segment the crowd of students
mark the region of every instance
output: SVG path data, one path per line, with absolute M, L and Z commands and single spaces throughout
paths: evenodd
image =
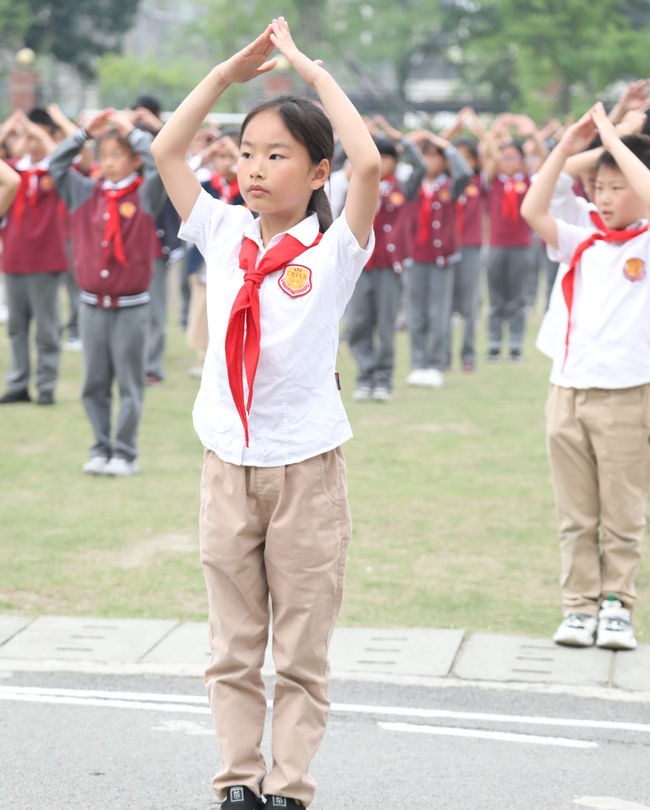
M 200 543 L 208 591 L 213 659 L 205 679 L 222 756 L 222 769 L 212 783 L 225 808 L 260 809 L 263 794 L 281 807 L 309 805 L 316 785 L 307 768 L 325 730 L 328 706 L 327 649 L 340 604 L 351 528 L 342 445 L 351 435 L 335 372 L 340 319 L 359 370 L 354 400 L 390 401 L 395 369 L 395 330 L 400 311 L 410 333 L 411 363 L 408 385 L 438 388 L 451 364 L 451 313 L 465 318 L 460 363 L 467 374 L 475 370 L 480 268 L 486 266 L 489 303 L 487 360 L 522 360 L 527 308 L 535 297 L 541 259 L 548 277 L 548 307 L 537 346 L 554 360 L 547 409 L 549 451 L 560 524 L 564 618 L 554 638 L 561 645 L 636 648 L 631 619 L 650 479 L 650 379 L 649 284 L 650 138 L 644 134 L 650 82 L 631 83 L 608 117 L 598 103 L 578 123 L 552 121 L 540 132 L 528 116 L 504 113 L 487 129 L 469 106 L 443 134 L 420 129 L 405 135 L 380 117 L 363 120 L 330 75 L 298 50 L 282 17 L 247 48 L 212 70 L 163 126 L 156 100 L 142 97 L 127 111 L 105 110 L 74 125 L 55 107 L 15 112 L 0 128 L 0 211 L 11 358 L 3 404 L 30 402 L 29 322 L 36 324 L 38 405 L 53 405 L 61 342 L 58 289 L 62 277 L 71 296 L 67 344 L 83 353 L 82 399 L 95 438 L 84 473 L 125 477 L 137 472 L 137 441 L 145 385 L 162 383 L 168 266 L 184 254 L 182 319 L 197 357 L 192 373 L 202 379 L 193 419 L 204 448 Z M 321 99 L 322 108 L 300 96 L 284 96 L 255 106 L 237 132 L 202 125 L 224 90 L 273 69 L 275 47 Z M 276 686 L 271 772 L 259 751 L 267 702 L 261 672 L 269 624 L 269 597 L 272 603 Z M 121 392 L 117 425 L 111 426 L 113 381 Z

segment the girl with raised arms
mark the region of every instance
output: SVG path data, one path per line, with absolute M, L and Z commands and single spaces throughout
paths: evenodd
M 152 150 L 171 200 L 184 221 L 179 236 L 195 243 L 206 259 L 210 343 L 194 414 L 195 427 L 206 450 L 201 486 L 200 547 L 208 594 L 212 660 L 205 678 L 221 756 L 221 769 L 212 782 L 224 809 L 251 810 L 263 807 L 308 806 L 316 788 L 308 767 L 323 737 L 329 712 L 327 651 L 341 602 L 346 557 L 351 531 L 342 443 L 352 436 L 335 375 L 339 320 L 374 247 L 372 225 L 378 202 L 380 158 L 362 118 L 330 75 L 296 48 L 284 18 L 277 19 L 254 43 L 213 69 L 180 106 L 157 137 Z M 285 96 L 257 105 L 243 122 L 237 172 L 241 192 L 257 219 L 243 207 L 226 205 L 204 192 L 185 158 L 189 144 L 215 102 L 232 83 L 244 83 L 273 69 L 277 60 L 268 60 L 275 46 L 319 96 L 327 114 L 303 97 Z M 334 149 L 332 124 L 353 167 L 345 210 L 334 223 L 324 190 Z M 260 749 L 267 707 L 262 668 L 269 627 L 269 600 L 273 615 L 273 653 L 277 675 L 273 704 L 272 765 L 268 771 Z

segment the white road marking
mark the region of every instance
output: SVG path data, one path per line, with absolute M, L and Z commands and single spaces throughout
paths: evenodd
M 583 797 L 574 800 L 574 804 L 594 808 L 598 808 L 598 810 L 650 810 L 650 807 L 633 802 L 610 797 Z
M 599 745 L 594 742 L 565 738 L 551 737 L 488 731 L 482 731 L 473 729 L 400 723 L 383 722 L 378 725 L 385 730 L 403 732 L 493 740 L 521 743 L 579 748 L 595 748 Z
M 123 692 L 99 690 L 5 686 L 0 686 L 0 700 L 9 700 L 31 702 L 141 709 L 185 713 L 210 713 L 207 697 L 199 695 L 184 695 L 157 693 Z M 416 717 L 422 719 L 443 719 L 565 727 L 579 729 L 600 729 L 650 733 L 650 724 L 535 716 L 510 715 L 475 712 L 359 704 L 332 703 L 331 711 L 337 713 L 364 714 L 405 717 Z M 271 709 L 273 704 L 270 699 L 267 704 Z
M 213 737 L 215 733 L 213 728 L 208 728 L 193 721 L 183 721 L 169 720 L 167 721 L 162 721 L 159 726 L 152 727 L 152 730 L 171 732 L 182 732 L 190 736 L 207 735 Z

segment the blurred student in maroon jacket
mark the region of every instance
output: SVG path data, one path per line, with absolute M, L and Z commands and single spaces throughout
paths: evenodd
M 164 190 L 150 151 L 151 136 L 133 126 L 128 117 L 109 108 L 99 114 L 75 134 L 61 143 L 52 157 L 51 171 L 58 190 L 69 210 L 77 280 L 81 290 L 80 318 L 84 371 L 82 399 L 93 429 L 95 441 L 83 471 L 90 474 L 130 476 L 137 471 L 137 440 L 144 395 L 146 337 L 149 325 L 149 288 L 153 271 L 154 218 L 164 198 Z M 96 138 L 102 180 L 85 177 L 71 168 L 73 160 L 89 138 Z M 114 442 L 111 435 L 112 384 L 115 377 L 120 388 L 120 404 Z
M 52 405 L 59 369 L 60 349 L 58 291 L 60 277 L 68 269 L 68 259 L 59 220 L 59 199 L 49 169 L 50 155 L 56 146 L 52 136 L 56 127 L 46 110 L 35 108 L 26 115 L 18 109 L 5 127 L 16 131 L 20 137 L 14 144 L 15 152 L 23 156 L 7 161 L 21 175 L 21 184 L 13 204 L 8 211 L 3 229 L 4 249 L 3 259 L 8 310 L 8 328 L 11 346 L 11 360 L 7 380 L 7 391 L 0 399 L 2 404 L 30 401 L 29 387 L 30 373 L 29 332 L 31 320 L 35 320 L 37 355 L 36 385 L 38 390 L 37 404 Z
M 534 156 L 543 161 L 548 154 L 548 150 L 531 119 L 525 116 L 508 114 L 499 117 L 485 139 L 485 163 L 486 185 L 490 223 L 490 244 L 487 269 L 490 306 L 488 329 L 489 360 L 496 360 L 500 358 L 504 322 L 509 323 L 509 347 L 511 360 L 521 361 L 525 328 L 525 287 L 531 271 L 534 254 L 531 229 L 520 214 L 521 203 L 530 185 L 528 168 L 522 144 L 511 139 L 510 128 L 514 127 L 518 135 L 531 139 L 535 147 Z
M 381 119 L 385 135 L 375 135 L 374 140 L 381 157 L 382 164 L 379 202 L 374 224 L 376 242 L 374 253 L 357 282 L 346 312 L 349 346 L 358 366 L 356 390 L 351 397 L 356 400 L 390 401 L 394 367 L 395 323 L 402 295 L 401 274 L 409 255 L 409 203 L 417 192 L 425 172 L 426 166 L 418 149 L 408 138 Z M 395 176 L 399 155 L 396 144 L 400 144 L 413 169 L 409 177 L 401 185 Z
M 455 203 L 466 187 L 472 173 L 465 160 L 449 141 L 429 131 L 420 130 L 410 136 L 419 145 L 427 165 L 427 172 L 411 209 L 411 254 L 414 264 L 408 269 L 407 286 L 409 298 L 409 327 L 411 343 L 411 362 L 412 370 L 406 380 L 409 385 L 428 387 L 440 387 L 443 383 L 442 373 L 447 363 L 447 338 L 452 302 L 454 279 L 453 267 L 461 261 L 460 242 L 457 231 Z

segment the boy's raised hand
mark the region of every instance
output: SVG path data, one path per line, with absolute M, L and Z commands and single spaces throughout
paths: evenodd
M 567 128 L 558 145 L 558 146 L 566 155 L 571 155 L 586 151 L 596 134 L 596 128 L 593 117 L 594 108 L 592 108 L 578 121 Z
M 94 139 L 98 139 L 108 132 L 111 128 L 109 121 L 110 121 L 111 117 L 116 112 L 113 108 L 109 108 L 100 112 L 89 120 L 85 125 L 84 128 L 87 134 Z
M 615 126 L 609 119 L 601 102 L 597 102 L 590 112 L 593 122 L 597 128 L 604 148 L 609 151 L 613 143 L 619 141 L 620 139 Z
M 218 67 L 219 74 L 223 82 L 229 85 L 236 83 L 245 83 L 273 69 L 277 63 L 277 58 L 267 61 L 275 46 L 271 39 L 272 28 L 270 24 L 264 32 L 253 42 Z
M 309 86 L 313 86 L 318 75 L 321 64 L 321 60 L 312 61 L 299 50 L 293 41 L 288 25 L 284 18 L 274 19 L 271 25 L 271 41 L 285 57 L 300 76 Z
M 112 110 L 109 119 L 109 123 L 111 123 L 121 136 L 126 138 L 135 128 L 134 123 L 129 114 Z
M 615 125 L 619 137 L 632 134 L 641 134 L 647 118 L 646 114 L 640 110 L 629 110 L 624 116 L 620 123 Z

